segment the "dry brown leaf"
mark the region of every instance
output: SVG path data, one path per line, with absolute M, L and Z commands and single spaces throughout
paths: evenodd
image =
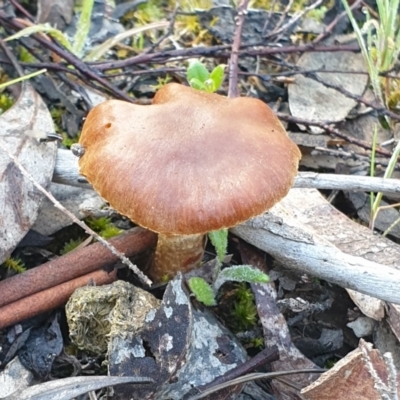
M 26 132 L 54 132 L 54 126 L 51 116 L 44 102 L 29 83 L 23 83 L 21 94 L 14 106 L 0 117 L 0 139 L 3 145 L 17 158 L 19 162 L 34 178 L 42 186 L 47 187 L 51 180 L 55 163 L 57 148 L 56 143 L 39 142 L 36 138 L 27 135 Z M 43 196 L 28 179 L 23 176 L 18 168 L 5 152 L 0 151 L 0 259 L 0 263 L 6 259 L 35 222 Z
M 379 377 L 387 385 L 388 375 L 387 368 L 378 350 L 372 349 L 372 345 L 361 340 L 359 347 L 350 353 L 336 364 L 332 369 L 320 376 L 317 380 L 300 392 L 308 400 L 329 400 L 333 399 L 338 400 L 381 400 L 382 396 L 376 388 L 376 380 L 372 377 L 365 358 L 362 353 L 362 347 L 367 353 L 368 361 Z

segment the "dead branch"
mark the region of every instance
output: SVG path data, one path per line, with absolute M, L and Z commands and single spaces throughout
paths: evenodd
M 324 174 L 309 172 L 299 172 L 294 184 L 294 188 L 307 188 L 328 189 L 354 191 L 378 192 L 391 193 L 400 193 L 400 180 L 350 175 Z M 53 182 L 90 189 L 91 185 L 79 173 L 78 158 L 73 155 L 71 151 L 59 149 L 53 178 Z
M 0 304 L 0 308 L 6 305 L 78 277 L 92 272 L 101 268 L 109 267 L 113 265 L 118 261 L 118 257 L 113 254 L 99 243 L 96 243 L 89 246 L 75 250 L 61 257 L 57 258 L 30 270 L 7 279 L 0 281 L 0 289 L 1 295 Z M 155 246 L 156 242 L 156 234 L 141 228 L 134 228 L 134 229 L 114 238 L 110 239 L 110 243 L 129 258 Z
M 92 236 L 112 253 L 116 256 L 136 274 L 142 282 L 151 287 L 152 281 L 141 271 L 122 253 L 116 249 L 106 240 L 95 232 L 82 221 L 78 219 L 75 215 L 65 208 L 53 195 L 40 185 L 28 171 L 24 167 L 12 153 L 0 142 L 0 149 L 12 160 L 23 176 L 27 178 L 34 186 L 37 189 L 52 202 L 54 206 L 68 216 L 71 220 L 82 228 L 88 234 Z
M 64 305 L 75 290 L 80 287 L 93 283 L 99 286 L 111 283 L 117 279 L 115 271 L 108 272 L 103 270 L 98 270 L 71 280 L 24 298 L 0 308 L 0 329 L 14 325 L 28 318 L 30 318 Z
M 243 239 L 270 254 L 286 267 L 329 281 L 345 288 L 349 288 L 376 298 L 399 304 L 400 296 L 398 289 L 400 282 L 399 260 L 400 254 L 400 247 L 388 240 L 378 236 L 374 236 L 372 232 L 349 219 L 327 203 L 317 191 L 310 189 L 292 189 L 287 197 L 271 209 L 271 211 L 231 229 L 231 231 Z M 370 251 L 375 246 L 380 250 Z
M 239 97 L 238 82 L 238 70 L 239 52 L 241 43 L 241 39 L 245 17 L 247 10 L 249 0 L 241 0 L 237 8 L 237 15 L 235 19 L 236 25 L 234 37 L 232 47 L 230 60 L 229 67 L 229 86 L 228 97 Z

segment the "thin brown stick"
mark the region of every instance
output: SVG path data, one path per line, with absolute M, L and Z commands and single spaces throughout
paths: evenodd
M 54 309 L 61 306 L 66 303 L 71 295 L 78 288 L 90 284 L 102 285 L 111 283 L 116 280 L 116 271 L 109 272 L 102 270 L 98 270 L 48 289 L 29 296 L 0 308 L 0 329 L 10 326 L 40 314 Z
M 34 34 L 30 36 L 37 41 L 41 45 L 49 50 L 72 65 L 85 76 L 90 79 L 97 82 L 120 98 L 126 101 L 132 102 L 132 99 L 125 93 L 115 87 L 102 77 L 88 65 L 73 54 L 59 46 L 56 42 L 47 40 L 39 34 Z M 21 30 L 26 27 L 16 18 L 10 18 L 4 11 L 0 10 L 0 24 L 11 27 L 15 30 Z
M 239 52 L 241 44 L 241 39 L 245 17 L 247 13 L 247 9 L 249 0 L 241 0 L 237 8 L 237 14 L 236 27 L 232 46 L 231 55 L 229 66 L 229 84 L 228 97 L 239 97 L 238 82 L 238 70 Z
M 89 246 L 75 250 L 63 256 L 50 261 L 42 265 L 7 279 L 0 281 L 0 307 L 54 286 L 102 268 L 111 266 L 117 262 L 118 258 L 98 242 Z M 157 241 L 156 233 L 141 228 L 135 228 L 110 240 L 110 244 L 129 257 L 131 257 L 155 246 Z
M 79 220 L 75 215 L 68 210 L 49 192 L 40 185 L 27 170 L 23 167 L 15 156 L 0 142 L 0 149 L 6 153 L 13 161 L 23 176 L 25 176 L 33 185 L 51 201 L 53 205 L 66 215 L 75 223 L 81 227 L 87 233 L 95 237 L 97 241 L 107 248 L 109 251 L 117 257 L 134 272 L 142 282 L 151 287 L 152 281 L 141 271 L 122 253 L 109 244 L 109 242 L 103 238 L 86 225 L 83 221 Z

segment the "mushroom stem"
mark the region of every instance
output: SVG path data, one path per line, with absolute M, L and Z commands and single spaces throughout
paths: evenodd
M 202 234 L 186 235 L 169 235 L 159 234 L 158 239 L 157 246 L 153 263 L 148 273 L 153 282 L 160 282 L 172 278 L 179 272 L 185 273 L 199 266 L 203 256 L 206 239 L 206 235 Z

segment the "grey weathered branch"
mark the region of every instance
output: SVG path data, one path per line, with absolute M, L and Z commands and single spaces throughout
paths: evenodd
M 321 278 L 349 289 L 353 289 L 367 295 L 394 303 L 400 304 L 400 293 L 398 289 L 400 284 L 400 246 L 381 236 L 373 234 L 371 230 L 351 220 L 337 210 L 325 200 L 316 189 L 292 189 L 287 196 L 267 213 L 231 229 L 239 237 L 270 254 L 283 265 L 302 273 Z M 366 315 L 376 319 L 383 318 L 383 304 L 349 290 L 349 294 Z
M 292 189 L 286 198 L 267 213 L 232 229 L 235 234 L 272 255 L 283 264 L 295 270 L 318 277 L 347 288 L 400 305 L 400 271 L 395 268 L 400 268 L 400 246 L 384 238 L 374 235 L 372 231 L 352 221 L 335 209 L 314 189 Z M 294 187 L 313 187 L 329 189 L 379 191 L 394 193 L 400 193 L 400 180 L 352 176 L 307 173 L 299 173 Z M 60 183 L 66 183 L 70 185 L 90 187 L 78 173 L 78 159 L 68 151 L 59 151 L 53 180 Z M 383 307 L 382 303 L 350 291 L 352 298 L 365 314 L 377 319 L 383 317 Z
M 328 174 L 322 174 L 311 172 L 300 172 L 296 178 L 294 185 L 295 188 L 306 188 L 329 189 L 356 191 L 366 191 L 390 193 L 400 193 L 400 180 L 396 179 L 387 179 L 363 176 Z M 54 182 L 80 187 L 91 188 L 90 184 L 79 174 L 78 159 L 68 150 L 59 149 L 58 152 L 56 165 L 53 177 Z

